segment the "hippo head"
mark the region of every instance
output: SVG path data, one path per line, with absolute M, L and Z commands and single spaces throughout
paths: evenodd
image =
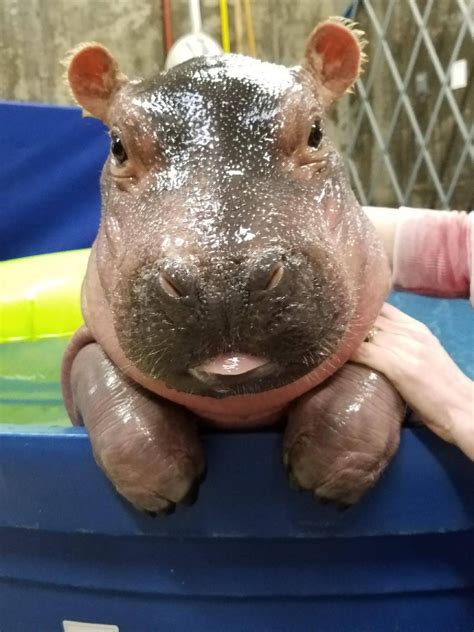
M 268 392 L 317 373 L 319 382 L 339 367 L 366 335 L 388 291 L 388 266 L 373 231 L 352 192 L 340 156 L 326 134 L 325 110 L 352 86 L 360 71 L 361 48 L 357 33 L 341 20 L 329 20 L 319 25 L 309 37 L 302 66 L 288 68 L 238 55 L 196 58 L 146 80 L 127 80 L 108 51 L 96 43 L 82 46 L 71 56 L 68 75 L 73 94 L 86 111 L 108 124 L 111 141 L 110 153 L 101 176 L 102 217 L 83 292 L 83 307 L 86 323 L 109 355 L 140 382 L 158 381 L 172 391 L 216 398 Z

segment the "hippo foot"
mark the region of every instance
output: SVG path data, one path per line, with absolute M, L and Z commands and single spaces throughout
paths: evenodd
M 130 452 L 124 452 L 120 446 L 109 446 L 106 450 L 99 452 L 94 448 L 94 455 L 97 463 L 114 485 L 117 491 L 139 510 L 146 512 L 149 516 L 154 516 L 159 513 L 170 516 L 175 510 L 177 505 L 192 505 L 197 499 L 201 478 L 195 462 L 186 454 L 172 452 L 156 461 L 148 464 L 141 454 L 135 452 L 141 448 L 130 447 Z
M 404 415 L 405 405 L 397 392 L 384 376 L 362 365 L 348 363 L 324 383 L 296 401 L 290 411 L 284 439 L 283 460 L 287 470 L 291 486 L 309 490 L 319 499 L 325 501 L 334 501 L 340 509 L 356 503 L 377 481 L 399 446 L 400 430 Z
M 178 503 L 189 504 L 196 498 L 200 480 L 205 468 L 202 449 L 193 419 L 186 410 L 151 394 L 129 381 L 123 373 L 112 363 L 98 344 L 92 343 L 82 348 L 74 359 L 70 376 L 74 415 L 77 421 L 82 422 L 87 428 L 96 461 L 114 485 L 118 492 L 137 508 L 152 514 L 159 512 L 170 514 Z

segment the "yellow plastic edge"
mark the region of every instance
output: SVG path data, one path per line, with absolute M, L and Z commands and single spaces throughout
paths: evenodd
M 11 342 L 22 340 L 36 340 L 53 337 L 70 336 L 83 322 L 80 305 L 80 292 L 87 265 L 90 249 L 41 255 L 0 262 L 0 343 Z

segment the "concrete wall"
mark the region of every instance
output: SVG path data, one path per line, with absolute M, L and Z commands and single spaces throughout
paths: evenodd
M 68 51 L 82 41 L 97 41 L 108 47 L 119 60 L 124 72 L 130 76 L 144 76 L 152 74 L 162 67 L 164 62 L 160 0 L 23 0 L 0 0 L 0 98 L 33 102 L 70 103 L 68 91 L 61 78 L 63 70 L 60 62 Z M 340 14 L 347 4 L 346 0 L 333 1 L 253 0 L 253 15 L 258 57 L 288 64 L 296 63 L 301 57 L 306 37 L 317 22 L 328 15 Z M 220 40 L 219 0 L 205 0 L 201 2 L 204 31 Z M 172 0 L 174 39 L 186 33 L 190 27 L 187 0 Z M 229 19 L 233 19 L 233 2 L 229 1 Z

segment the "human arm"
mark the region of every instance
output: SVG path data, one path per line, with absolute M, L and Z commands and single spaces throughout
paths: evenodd
M 381 372 L 390 380 L 423 423 L 443 439 L 456 445 L 470 458 L 474 461 L 474 383 L 458 368 L 437 339 L 425 325 L 405 314 L 389 304 L 385 304 L 375 323 L 375 333 L 370 341 L 362 343 L 351 359 Z
M 364 211 L 376 229 L 386 251 L 392 271 L 394 285 L 398 288 L 424 294 L 455 297 L 469 297 L 474 305 L 474 214 L 454 211 L 437 211 L 404 207 L 397 209 L 378 207 L 364 207 Z

